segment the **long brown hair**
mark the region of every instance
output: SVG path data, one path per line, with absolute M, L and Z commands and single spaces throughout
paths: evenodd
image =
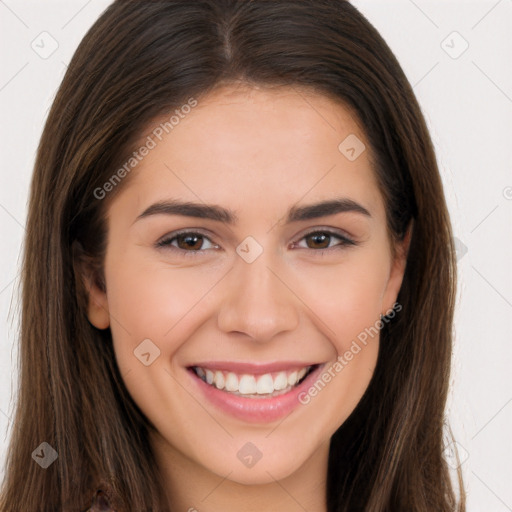
M 152 122 L 191 101 L 199 101 L 216 87 L 236 82 L 310 90 L 339 101 L 356 113 L 370 144 L 374 170 L 386 204 L 388 229 L 393 239 L 401 240 L 412 220 L 414 225 L 405 274 L 398 300 L 403 310 L 382 328 L 378 363 L 372 381 L 355 411 L 332 437 L 328 471 L 327 496 L 328 512 L 464 511 L 464 492 L 458 500 L 443 455 L 443 425 L 449 379 L 456 276 L 456 262 L 450 222 L 432 143 L 417 100 L 396 58 L 373 26 L 349 2 L 342 0 L 198 0 L 114 1 L 85 35 L 73 58 L 50 111 L 40 142 L 32 181 L 23 260 L 19 388 L 0 511 L 84 510 L 95 489 L 102 486 L 116 496 L 118 510 L 161 510 L 162 490 L 148 439 L 149 423 L 127 392 L 115 361 L 110 330 L 99 331 L 88 322 L 79 263 L 87 262 L 99 284 L 104 286 L 101 268 L 106 246 L 106 207 L 125 182 L 116 183 L 104 200 L 98 193 L 134 150 L 134 144 Z M 32 452 L 45 441 L 58 453 L 58 460 L 45 470 L 33 461 Z

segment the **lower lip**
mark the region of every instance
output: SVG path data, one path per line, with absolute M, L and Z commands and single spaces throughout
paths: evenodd
M 321 364 L 302 381 L 299 385 L 294 387 L 287 393 L 273 397 L 265 398 L 247 398 L 224 391 L 218 389 L 214 386 L 208 384 L 198 377 L 192 369 L 187 371 L 193 380 L 207 399 L 215 406 L 222 411 L 245 422 L 262 423 L 268 423 L 279 419 L 291 413 L 297 406 L 302 405 L 298 397 L 307 390 L 316 379 L 321 372 L 325 364 Z

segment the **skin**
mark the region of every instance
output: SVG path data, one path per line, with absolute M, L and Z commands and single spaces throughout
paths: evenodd
M 268 89 L 234 86 L 217 90 L 205 98 L 139 164 L 107 210 L 109 235 L 105 264 L 106 294 L 90 282 L 89 320 L 95 327 L 112 331 L 117 362 L 129 393 L 157 430 L 151 441 L 173 510 L 209 510 L 324 511 L 329 439 L 355 408 L 370 382 L 377 360 L 379 341 L 377 335 L 306 405 L 299 406 L 284 420 L 260 424 L 244 422 L 216 409 L 192 387 L 185 367 L 199 361 L 214 360 L 267 362 L 293 360 L 333 363 L 348 350 L 353 340 L 394 306 L 402 282 L 409 237 L 398 248 L 394 259 L 387 233 L 384 203 L 371 167 L 367 139 L 348 109 L 326 97 L 289 88 Z M 219 221 L 163 214 L 136 219 L 152 203 L 171 198 L 213 204 L 234 210 L 239 218 L 233 227 Z M 350 211 L 289 224 L 284 223 L 289 208 L 344 196 L 364 206 L 372 217 Z M 155 243 L 183 227 L 205 235 L 194 254 L 174 238 L 173 247 L 156 248 Z M 350 134 L 355 134 L 368 148 L 354 161 L 349 161 L 337 147 Z M 249 235 L 263 247 L 263 253 L 250 265 L 236 253 L 236 247 Z M 148 337 L 160 349 L 160 355 L 147 367 L 134 356 L 133 350 Z M 240 462 L 236 453 L 249 441 L 257 447 L 263 456 L 251 469 Z M 329 228 L 355 240 L 357 245 L 342 245 L 335 236 L 323 244 L 307 233 Z

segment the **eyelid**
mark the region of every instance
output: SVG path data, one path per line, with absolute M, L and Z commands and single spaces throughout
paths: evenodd
M 316 252 L 328 251 L 337 247 L 344 247 L 348 246 L 357 245 L 357 243 L 355 239 L 343 231 L 338 229 L 327 227 L 318 226 L 311 229 L 301 234 L 299 238 L 291 244 L 294 245 L 299 242 L 304 238 L 312 234 L 319 233 L 327 234 L 334 237 L 340 239 L 342 243 L 332 247 L 321 249 L 309 249 Z
M 187 255 L 193 255 L 207 251 L 210 249 L 189 250 L 181 249 L 170 244 L 173 241 L 180 235 L 189 234 L 193 235 L 197 234 L 208 240 L 213 246 L 220 247 L 212 239 L 210 235 L 200 228 L 184 228 L 184 229 L 169 233 L 160 238 L 155 244 L 157 248 L 167 249 Z M 325 251 L 330 251 L 337 248 L 357 245 L 357 243 L 351 236 L 340 230 L 332 228 L 317 226 L 301 234 L 291 245 L 294 246 L 299 242 L 311 234 L 321 233 L 337 238 L 342 242 L 332 247 L 318 249 L 304 248 L 317 253 L 321 253 Z
M 187 255 L 191 253 L 194 254 L 202 252 L 205 252 L 205 249 L 196 250 L 196 251 L 191 250 L 189 251 L 173 246 L 170 242 L 174 241 L 179 235 L 189 234 L 193 235 L 197 234 L 208 240 L 213 246 L 219 246 L 211 238 L 210 234 L 206 234 L 205 230 L 198 228 L 184 228 L 184 229 L 172 232 L 165 235 L 158 240 L 155 245 L 158 248 L 174 250 Z

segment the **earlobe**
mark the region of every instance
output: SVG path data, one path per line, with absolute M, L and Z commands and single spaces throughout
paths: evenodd
M 395 257 L 392 266 L 389 278 L 383 298 L 381 315 L 386 315 L 393 307 L 396 302 L 403 280 L 407 262 L 407 258 L 412 237 L 413 227 L 413 220 L 411 219 L 405 235 L 402 241 L 399 242 L 396 247 Z
M 99 329 L 104 329 L 108 328 L 110 324 L 110 320 L 108 308 L 108 303 L 106 291 L 104 291 L 95 283 L 92 277 L 87 280 L 85 285 L 88 299 L 87 304 L 87 315 L 90 323 Z
M 89 257 L 85 256 L 83 248 L 79 242 L 75 241 L 72 248 L 73 254 L 73 263 L 75 278 L 77 285 L 77 299 L 81 310 L 85 312 L 90 323 L 95 327 L 99 329 L 105 329 L 109 327 L 110 323 L 110 319 L 106 287 L 99 282 L 97 271 Z

